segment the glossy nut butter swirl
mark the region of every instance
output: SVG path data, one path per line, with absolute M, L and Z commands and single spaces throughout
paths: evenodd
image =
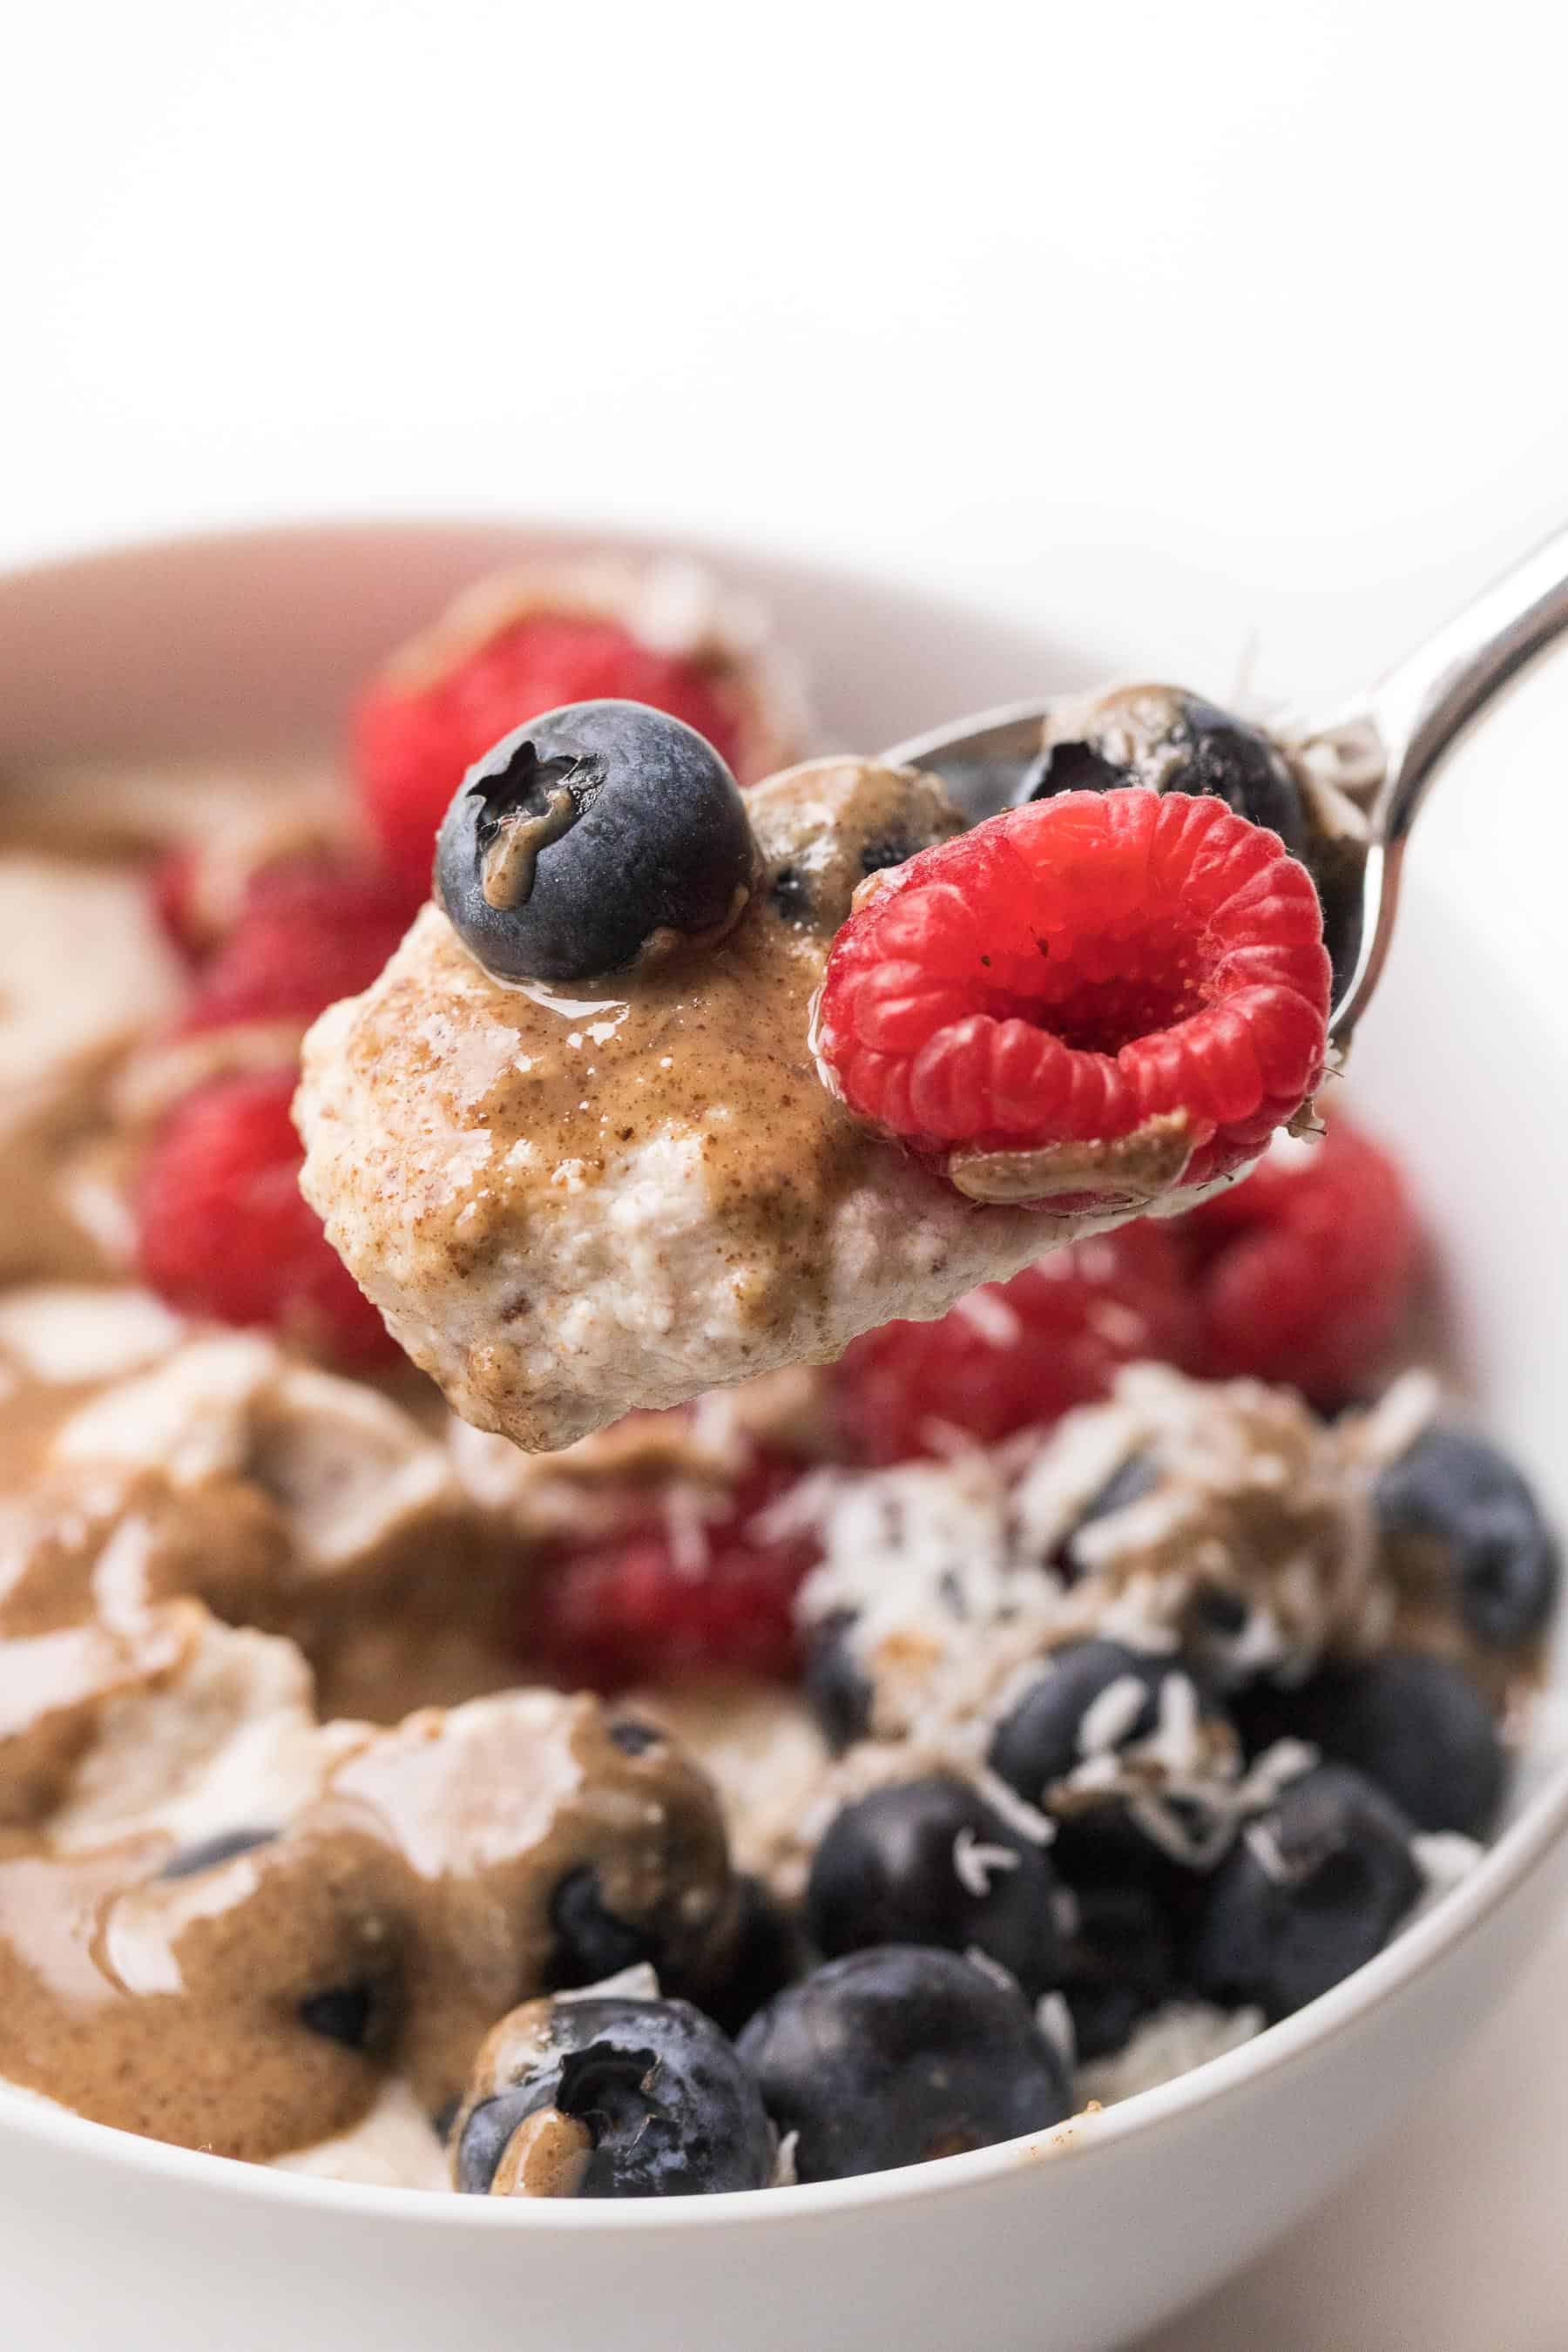
M 392 1726 L 316 1719 L 310 1673 L 293 1641 L 223 1622 L 206 1603 L 281 1620 L 331 1657 L 390 1608 L 419 1549 L 484 1647 L 485 1580 L 473 1510 L 452 1489 L 440 1450 L 390 1403 L 287 1361 L 264 1342 L 194 1341 L 162 1366 L 119 1384 L 17 1382 L 0 1404 L 0 2075 L 111 2125 L 227 2155 L 261 2160 L 348 2130 L 396 2074 L 434 2118 L 458 2097 L 484 2034 L 517 2002 L 573 1976 L 553 1914 L 564 1881 L 590 1872 L 595 1902 L 664 1965 L 697 1984 L 727 1960 L 734 1902 L 724 1832 L 710 1783 L 669 1738 L 635 1729 L 594 1699 L 526 1689 L 418 1711 Z M 394 1643 L 379 1697 L 414 1686 L 413 1668 Z M 356 1475 L 397 1498 L 366 1526 Z M 330 1460 L 318 1454 L 335 1412 L 347 1416 Z

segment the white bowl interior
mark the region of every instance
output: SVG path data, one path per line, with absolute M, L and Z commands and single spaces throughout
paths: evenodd
M 1568 1028 L 1557 992 L 1563 934 L 1563 863 L 1568 827 L 1555 785 L 1568 708 L 1568 655 L 1557 655 L 1524 681 L 1458 749 L 1420 820 L 1408 856 L 1404 904 L 1386 981 L 1354 1051 L 1351 1076 L 1359 1106 L 1385 1134 L 1401 1139 L 1440 1250 L 1446 1308 L 1458 1376 L 1479 1417 L 1528 1468 L 1561 1525 L 1568 1525 L 1568 1352 L 1560 1342 L 1568 1295 L 1568 1235 L 1560 1171 L 1568 1152 Z M 1563 1753 L 1558 1708 L 1544 1706 L 1514 1803 L 1526 1801 Z M 1560 1619 L 1553 1640 L 1552 1685 L 1563 1686 L 1568 1628 Z
M 1510 847 L 1538 818 L 1541 772 L 1568 714 L 1568 665 L 1557 665 L 1476 738 L 1438 792 L 1416 837 L 1396 953 L 1355 1058 L 1356 1097 L 1375 1126 L 1404 1141 L 1444 1254 L 1464 1368 L 1488 1420 L 1529 1465 L 1559 1512 L 1568 1514 L 1561 1433 L 1568 1420 L 1568 1367 L 1557 1340 L 1568 1319 L 1568 1263 L 1557 1172 L 1568 1132 L 1568 1049 L 1556 998 L 1561 869 L 1552 855 L 1521 858 Z M 291 742 L 330 730 L 367 664 L 467 578 L 538 543 L 510 529 L 451 527 L 271 532 L 112 555 L 0 582 L 0 774 L 47 754 L 224 751 Z M 870 749 L 955 712 L 1086 680 L 1094 671 L 1079 651 L 983 616 L 799 566 L 721 556 L 728 572 L 763 593 L 810 668 L 826 743 Z M 153 2186 L 189 2198 L 203 2168 L 228 2207 L 270 2200 L 280 2233 L 293 2213 L 397 2215 L 400 2231 L 549 2218 L 396 2192 L 357 2191 L 212 2167 L 84 2126 L 47 2131 L 20 2109 L 0 2119 L 0 2136 L 112 2155 L 121 2179 L 138 2173 L 154 2228 Z M 1255 2105 L 1331 2031 L 1375 2032 L 1375 1996 L 1352 1985 L 1207 2074 Z M 1018 2345 L 1099 2345 L 1113 2313 L 1152 2317 L 1260 2242 L 1258 2223 L 1196 2260 L 1164 2252 L 1137 2290 L 1079 2300 L 1074 2336 L 1019 2332 Z M 947 2180 L 957 2189 L 1016 2176 L 1016 2154 L 993 2151 L 910 2175 L 781 2198 L 778 2217 L 902 2206 L 917 2217 Z M 1375 1986 L 1391 1987 L 1467 1934 L 1532 1858 L 1564 1810 L 1563 1777 L 1532 1766 L 1539 1833 L 1515 1865 L 1503 1853 L 1451 1931 L 1438 1916 L 1415 1933 L 1416 1962 L 1375 1962 Z M 1191 2088 L 1131 2104 L 1099 2137 L 1104 2158 L 1201 2108 L 1207 2093 Z M 829 2340 L 857 2347 L 906 2340 L 891 2333 L 892 2281 Z M 570 2322 L 556 2340 L 605 2352 L 623 2336 Z M 602 2210 L 568 2219 L 646 2231 L 647 2217 Z M 640 2339 L 654 2352 L 686 2339 L 667 2316 Z M 279 2303 L 280 2340 L 305 2342 L 295 2305 Z M 728 2216 L 679 2216 L 689 2246 Z M 375 2340 L 402 2347 L 406 2336 L 384 2309 Z M 722 2340 L 694 2308 L 690 2341 Z M 976 2205 L 973 2242 L 984 2245 L 987 2222 Z M 1015 2340 L 990 2328 L 975 2344 Z M 776 2341 L 760 2315 L 756 2341 Z

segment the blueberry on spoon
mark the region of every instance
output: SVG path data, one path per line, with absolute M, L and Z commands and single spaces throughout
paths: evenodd
M 604 700 L 567 706 L 516 728 L 470 769 L 448 809 L 436 845 L 435 893 L 470 952 L 492 975 L 504 980 L 574 983 L 614 974 L 672 944 L 718 939 L 740 918 L 754 886 L 755 849 L 742 797 L 733 776 L 713 747 L 685 723 L 635 702 Z
M 1237 814 L 1278 834 L 1291 852 L 1299 854 L 1305 840 L 1305 826 L 1299 789 L 1279 752 L 1261 730 L 1196 696 L 1177 688 L 1153 685 L 1120 688 L 1060 704 L 1047 719 L 1044 751 L 1025 776 L 1018 796 L 1022 803 L 1072 790 L 1104 790 L 1130 785 L 1218 796 Z

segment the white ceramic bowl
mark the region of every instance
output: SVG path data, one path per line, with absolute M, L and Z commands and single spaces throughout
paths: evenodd
M 1280 2232 L 1368 2149 L 1499 1999 L 1562 1890 L 1568 1770 L 1527 1770 L 1512 1824 L 1468 1882 L 1370 1966 L 1283 2025 L 1175 2084 L 1025 2141 L 866 2180 L 652 2206 L 518 2204 L 330 2184 L 204 2158 L 0 2095 L 0 2334 L 16 2347 L 114 2345 L 117 2352 L 501 2352 L 529 2342 L 575 2352 L 1099 2352 L 1179 2308 Z M 1568 1287 L 1558 1182 L 1568 1059 L 1555 994 L 1556 861 L 1500 862 L 1498 816 L 1532 790 L 1527 762 L 1505 728 L 1468 758 L 1488 772 L 1485 824 L 1460 772 L 1424 825 L 1395 961 L 1359 1053 L 1360 1100 L 1407 1144 L 1447 1255 L 1468 1367 L 1491 1418 L 1562 1506 Z M 119 552 L 0 581 L 0 772 L 42 752 L 240 748 L 321 732 L 370 660 L 468 576 L 540 541 L 504 527 L 284 530 Z M 724 570 L 760 589 L 814 668 L 825 742 L 870 750 L 947 714 L 1087 678 L 1083 658 L 1031 633 L 852 578 L 726 554 Z M 1500 1188 L 1499 1169 L 1540 1172 Z

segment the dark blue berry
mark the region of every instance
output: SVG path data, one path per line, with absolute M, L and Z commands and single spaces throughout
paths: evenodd
M 657 1728 L 637 1717 L 623 1717 L 607 1720 L 605 1727 L 608 1738 L 620 1751 L 631 1757 L 641 1756 L 664 1744 L 665 1735 Z
M 175 1880 L 196 1874 L 274 1841 L 279 1833 L 271 1828 L 239 1828 L 219 1832 L 176 1852 L 157 1874 L 163 1880 Z
M 871 1685 L 855 1656 L 849 1636 L 856 1621 L 853 1612 L 845 1611 L 828 1615 L 816 1630 L 806 1659 L 804 1678 L 805 1692 L 824 1737 L 837 1753 L 865 1737 L 869 1728 L 873 1695 Z
M 1307 835 L 1300 790 L 1281 754 L 1259 729 L 1180 688 L 1136 687 L 1114 690 L 1080 707 L 1070 735 L 1055 737 L 1025 776 L 1018 797 L 1024 803 L 1074 790 L 1103 791 L 1135 784 L 1219 797 L 1238 814 L 1276 832 L 1292 853 L 1300 853 Z
M 459 2122 L 455 2163 L 456 2186 L 467 2194 L 489 2194 L 508 2147 L 531 2116 L 562 2119 L 576 2145 L 576 2158 L 554 2192 L 591 2198 L 668 2196 L 761 2188 L 772 2179 L 775 2142 L 756 2085 L 720 2028 L 685 2001 L 604 1996 L 532 2003 L 513 2017 L 530 2029 L 517 2037 L 523 2054 L 516 2072 L 471 2103 Z
M 1118 1790 L 1062 1791 L 1060 1786 L 1090 1754 L 1116 1756 L 1147 1739 L 1161 1727 L 1164 1708 L 1184 1700 L 1195 1716 L 1219 1779 L 1234 1750 L 1234 1736 L 1211 1691 L 1179 1655 L 1135 1651 L 1113 1641 L 1096 1637 L 1057 1650 L 995 1731 L 988 1758 L 993 1769 L 1027 1801 L 1055 1814 L 1058 1829 L 1051 1860 L 1068 1884 L 1150 1884 L 1165 1895 L 1166 1882 L 1214 1859 L 1217 1842 L 1228 1834 L 1227 1820 L 1196 1790 L 1176 1793 L 1152 1788 L 1136 1806 Z M 1114 1685 L 1122 1685 L 1116 1700 L 1105 1698 Z
M 647 1923 L 624 1921 L 605 1906 L 596 1868 L 584 1864 L 567 1874 L 560 1882 L 551 1901 L 550 1920 L 555 1937 L 555 1950 L 549 1972 L 551 1990 L 593 1984 L 639 1963 L 658 1961 L 660 1939 Z
M 617 1712 L 604 1722 L 607 1742 L 629 1760 L 626 1801 L 642 1808 L 644 1821 L 662 1832 L 657 1865 L 638 1873 L 584 1861 L 564 1872 L 551 1894 L 548 1916 L 554 1941 L 543 1970 L 544 1990 L 552 1992 L 594 1985 L 633 1966 L 649 1964 L 684 1994 L 725 1961 L 733 1889 L 721 1818 L 713 1801 L 672 1806 L 661 1783 L 669 1742 L 664 1731 L 637 1715 Z
M 609 975 L 632 964 L 658 933 L 695 939 L 720 933 L 736 919 L 754 884 L 755 849 L 741 790 L 717 751 L 688 725 L 637 703 L 607 700 L 566 706 L 515 729 L 469 771 L 450 805 L 437 841 L 436 894 L 472 955 L 498 978 L 571 982 Z
M 1078 1524 L 1080 1528 L 1119 1512 L 1150 1494 L 1161 1483 L 1158 1465 L 1148 1454 L 1134 1454 L 1122 1464 L 1093 1496 L 1079 1515 Z
M 1143 1696 L 1135 1707 L 1130 1695 L 1127 1716 L 1114 1744 L 1119 1748 L 1147 1736 L 1157 1725 L 1160 1685 L 1171 1664 L 1167 1658 L 1132 1651 L 1119 1643 L 1096 1638 L 1058 1648 L 995 1731 L 989 1758 L 992 1768 L 1021 1795 L 1037 1805 L 1084 1759 L 1089 1751 L 1082 1740 L 1084 1719 L 1096 1700 L 1115 1683 L 1140 1685 Z
M 1119 1467 L 1084 1506 L 1071 1529 L 1060 1541 L 1049 1564 L 1070 1580 L 1081 1566 L 1073 1549 L 1079 1531 L 1143 1498 L 1160 1484 L 1159 1466 L 1146 1454 L 1133 1454 Z
M 1243 1595 L 1228 1588 L 1206 1583 L 1198 1585 L 1187 1617 L 1196 1637 L 1220 1643 L 1234 1643 L 1246 1630 L 1252 1612 Z
M 1233 1825 L 1228 1816 L 1194 1798 L 1164 1796 L 1159 1809 L 1169 1832 L 1165 1841 L 1151 1835 L 1145 1822 L 1125 1802 L 1116 1798 L 1077 1806 L 1056 1816 L 1057 1835 L 1050 1850 L 1053 1864 L 1073 1893 L 1129 1888 L 1142 1890 L 1173 1927 L 1189 1918 L 1210 1868 L 1230 1841 Z
M 1356 1768 L 1391 1796 L 1420 1830 L 1484 1836 L 1494 1822 L 1507 1782 L 1507 1758 L 1491 1709 L 1471 1678 L 1453 1661 L 1422 1653 L 1392 1652 L 1361 1666 L 1329 1668 L 1297 1689 L 1263 1688 L 1247 1708 L 1246 1733 L 1254 1748 L 1286 1736 L 1311 1743 L 1332 1759 Z
M 806 1958 L 801 1931 L 794 1917 L 778 1903 L 762 1881 L 747 1874 L 736 1876 L 736 1920 L 729 1963 L 716 1979 L 706 1980 L 692 1992 L 698 2005 L 731 2036 L 737 2034 L 752 2015 L 800 1973 Z M 670 1979 L 664 1989 L 673 1992 L 684 1991 L 684 1985 Z
M 976 2148 L 1050 2126 L 1070 2112 L 1071 2099 L 1063 2062 L 1037 2027 L 1029 2004 L 1014 1985 L 955 1954 L 937 1948 L 891 1945 L 858 1951 L 828 1962 L 781 1995 L 745 2029 L 739 2048 L 781 2133 L 796 2133 L 795 2168 L 803 2181 L 846 2178 Z
M 1372 1781 L 1346 1766 L 1324 1763 L 1287 1785 L 1272 1809 L 1251 1822 L 1213 1878 L 1201 1924 L 1187 1954 L 1187 1972 L 1197 1992 L 1222 2005 L 1258 2004 L 1271 2022 L 1290 2013 L 1339 1982 L 1378 1952 L 1417 1898 L 1424 1882 L 1409 1848 L 1414 1825 Z
M 366 1980 L 324 1990 L 301 1999 L 298 2012 L 300 2023 L 313 2033 L 353 2050 L 364 2050 L 385 2043 L 389 2032 L 390 2006 L 384 1984 Z
M 1136 1651 L 1109 1639 L 1092 1638 L 1058 1649 L 996 1730 L 990 1753 L 991 1767 L 1021 1795 L 1037 1805 L 1093 1751 L 1120 1750 L 1148 1738 L 1158 1726 L 1166 1684 L 1178 1677 L 1192 1685 L 1200 1717 L 1215 1723 L 1221 1719 L 1212 1695 L 1195 1680 L 1178 1656 Z M 1126 1685 L 1126 1701 L 1110 1731 L 1100 1730 L 1091 1711 L 1113 1685 Z
M 1479 1641 L 1503 1651 L 1523 1644 L 1542 1632 L 1551 1614 L 1561 1580 L 1561 1551 L 1529 1486 L 1509 1461 L 1486 1441 L 1460 1430 L 1435 1426 L 1423 1433 L 1404 1457 L 1385 1469 L 1377 1482 L 1375 1502 L 1383 1532 L 1392 1538 L 1422 1538 L 1440 1548 L 1449 1568 L 1462 1620 Z
M 1124 2046 L 1138 2021 L 1171 1994 L 1175 1976 L 1175 1942 L 1166 1910 L 1148 1885 L 1089 1885 L 1074 1889 L 1075 1925 L 1067 1940 L 1062 1987 L 1073 2021 L 1078 2055 L 1081 2062 L 1107 2056 Z
M 843 1809 L 826 1831 L 814 1857 L 806 1894 L 805 1920 L 812 1940 L 829 1957 L 877 1944 L 931 1944 L 963 1952 L 974 1948 L 1004 1966 L 1033 1997 L 1060 1982 L 1061 1951 L 1055 1914 L 1056 1877 L 1040 1847 L 1019 1835 L 963 1780 L 942 1774 L 876 1790 Z

